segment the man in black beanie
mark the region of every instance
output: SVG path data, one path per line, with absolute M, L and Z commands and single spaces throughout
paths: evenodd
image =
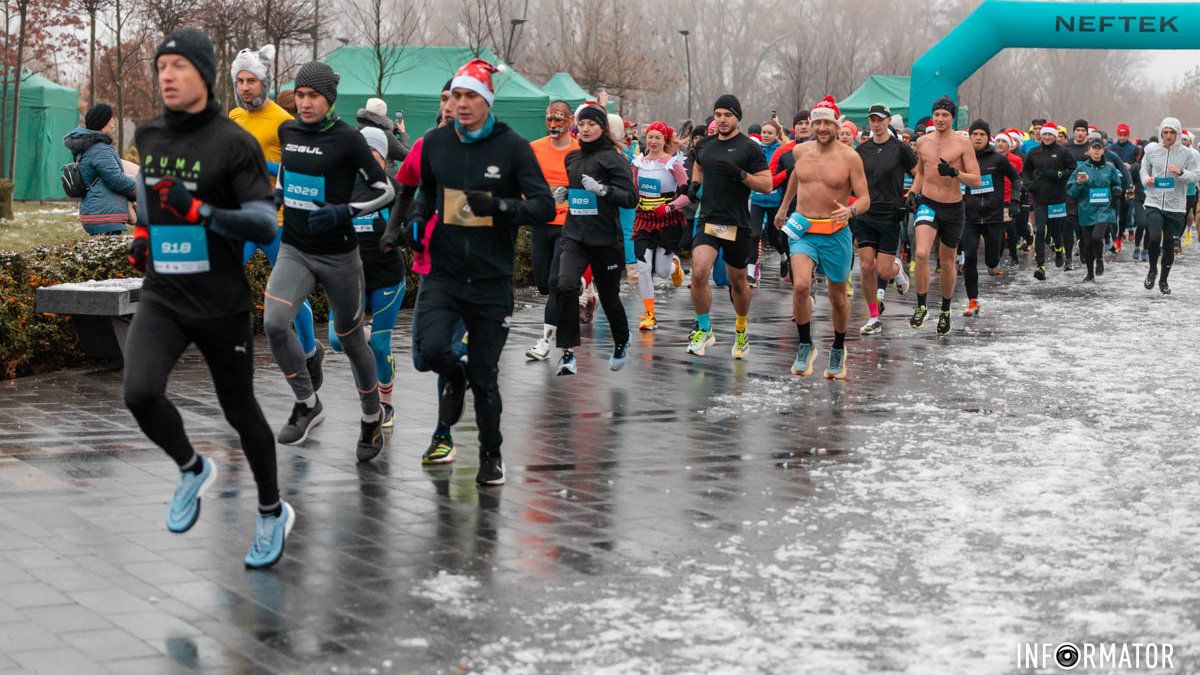
M 128 362 L 124 371 L 124 400 L 146 435 L 176 462 L 181 472 L 167 515 L 167 529 L 178 534 L 188 531 L 199 517 L 201 496 L 216 481 L 217 463 L 197 453 L 186 436 L 180 414 L 164 393 L 173 366 L 189 345 L 195 344 L 209 366 L 218 400 L 227 419 L 237 432 L 257 487 L 259 505 L 256 533 L 244 561 L 248 568 L 270 567 L 280 559 L 296 513 L 280 498 L 277 482 L 275 447 L 270 429 L 253 394 L 254 345 L 250 291 L 242 263 L 243 240 L 267 243 L 274 239 L 276 215 L 262 151 L 252 137 L 223 115 L 211 95 L 216 63 L 211 41 L 196 29 L 180 29 L 167 36 L 155 51 L 153 67 L 165 109 L 162 115 L 137 127 L 134 139 L 143 160 L 137 187 L 138 223 L 129 262 L 146 273 L 139 308 L 128 331 Z

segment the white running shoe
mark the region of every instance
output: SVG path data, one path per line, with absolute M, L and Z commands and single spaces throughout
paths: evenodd
M 899 258 L 894 258 L 897 268 L 897 274 L 894 279 L 898 292 L 903 295 L 908 291 L 911 282 L 905 272 L 904 267 Z
M 537 343 L 532 347 L 526 351 L 525 355 L 528 360 L 535 361 L 543 361 L 547 360 L 553 347 L 547 338 L 543 337 L 538 339 Z

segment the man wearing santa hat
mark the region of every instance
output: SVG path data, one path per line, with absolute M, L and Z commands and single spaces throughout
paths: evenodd
M 417 350 L 423 362 L 445 379 L 439 406 L 439 422 L 452 427 L 462 416 L 468 384 L 473 391 L 480 446 L 480 466 L 475 480 L 482 485 L 504 484 L 500 425 L 501 401 L 498 383 L 498 361 L 508 335 L 513 305 L 513 264 L 517 231 L 520 226 L 550 222 L 555 216 L 555 202 L 529 143 L 493 114 L 495 65 L 476 58 L 460 68 L 450 84 L 455 121 L 428 133 L 423 143 L 420 190 L 409 215 L 406 239 L 415 251 L 424 249 L 421 229 L 433 213 L 441 219 L 430 240 L 432 271 L 423 279 L 418 292 L 416 314 Z M 470 336 L 466 366 L 450 346 L 457 322 L 464 321 Z

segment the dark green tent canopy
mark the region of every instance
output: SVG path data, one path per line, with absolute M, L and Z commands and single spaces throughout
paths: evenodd
M 472 49 L 464 47 L 414 46 L 410 47 L 388 47 L 385 58 L 394 60 L 395 66 L 389 67 L 390 77 L 384 78 L 382 99 L 387 103 L 390 117 L 397 111 L 403 111 L 408 132 L 415 138 L 434 126 L 442 88 L 461 66 L 476 56 Z M 494 75 L 496 94 L 494 109 L 496 116 L 527 138 L 533 139 L 544 135 L 544 114 L 550 98 L 542 89 L 511 69 Z M 343 118 L 352 123 L 355 112 L 364 105 L 368 98 L 375 97 L 378 68 L 374 51 L 371 47 L 345 46 L 334 51 L 323 59 L 340 75 L 337 109 Z M 479 57 L 494 63 L 501 62 L 491 51 L 483 50 Z
M 910 115 L 909 104 L 910 78 L 906 76 L 886 75 L 871 75 L 857 90 L 838 103 L 840 109 L 846 117 L 861 127 L 867 124 L 867 111 L 872 104 L 881 103 L 887 105 L 894 115 L 901 115 L 906 125 L 910 127 L 919 119 L 929 115 L 931 111 L 926 111 L 915 116 Z M 957 128 L 965 128 L 969 123 L 969 112 L 966 106 L 960 106 L 956 122 Z
M 552 99 L 561 99 L 567 102 L 573 108 L 578 106 L 586 100 L 594 98 L 579 85 L 569 73 L 557 72 L 549 79 L 542 88 Z
M 62 165 L 72 160 L 70 154 L 63 145 L 63 138 L 79 124 L 78 92 L 74 89 L 60 85 L 38 74 L 28 74 L 21 82 L 15 178 L 14 200 L 64 199 L 60 179 Z M 3 111 L 6 144 L 11 119 L 12 87 L 10 82 L 7 99 L 9 108 Z M 7 161 L 8 146 L 3 160 Z

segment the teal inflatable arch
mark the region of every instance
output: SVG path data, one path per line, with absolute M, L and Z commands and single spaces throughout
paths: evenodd
M 1004 48 L 1134 49 L 1151 50 L 1200 49 L 1200 3 L 1126 2 L 1037 2 L 1006 0 L 985 0 L 978 8 L 914 63 L 911 70 L 909 108 L 914 120 L 930 114 L 933 102 L 944 94 L 957 101 L 958 86 Z

